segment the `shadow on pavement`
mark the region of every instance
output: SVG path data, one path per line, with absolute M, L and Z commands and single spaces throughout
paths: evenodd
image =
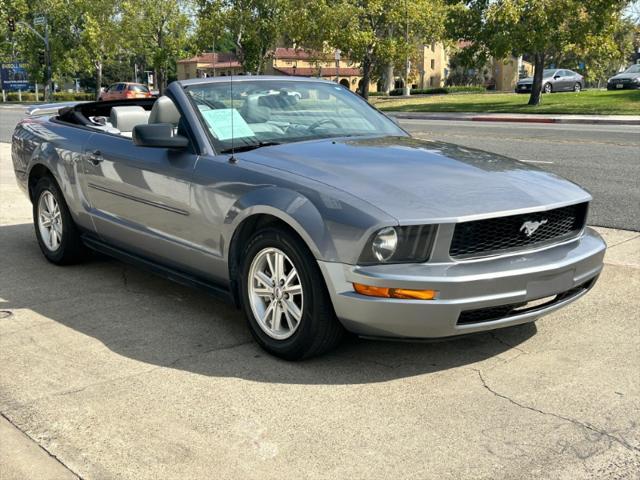
M 497 355 L 518 345 L 536 333 L 536 326 L 532 324 L 447 341 L 419 343 L 369 341 L 351 338 L 336 350 L 322 357 L 295 363 L 281 361 L 265 353 L 252 340 L 240 311 L 199 291 L 190 289 L 105 257 L 97 256 L 81 265 L 60 268 L 47 262 L 39 251 L 31 224 L 0 226 L 0 243 L 3 253 L 3 273 L 0 278 L 0 309 L 12 311 L 25 308 L 28 312 L 16 312 L 15 319 L 28 318 L 29 328 L 36 328 L 31 335 L 37 335 L 37 324 L 50 324 L 47 319 L 96 339 L 114 353 L 138 361 L 208 376 L 241 378 L 253 381 L 300 384 L 357 384 L 379 382 L 441 371 L 478 362 Z M 78 362 L 91 362 L 90 350 L 78 347 L 84 340 L 76 335 L 64 335 L 64 342 L 90 358 L 78 358 Z

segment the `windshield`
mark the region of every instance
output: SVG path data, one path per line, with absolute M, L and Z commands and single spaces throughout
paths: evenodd
M 543 78 L 550 77 L 554 75 L 554 73 L 558 70 L 554 69 L 545 69 L 543 72 Z
M 635 64 L 637 65 L 633 65 L 624 72 L 626 73 L 640 73 L 640 64 Z
M 406 135 L 397 125 L 368 105 L 364 100 L 350 92 L 341 85 L 325 82 L 286 80 L 243 80 L 233 81 L 233 87 L 229 81 L 193 85 L 185 88 L 200 114 L 201 120 L 210 133 L 216 150 L 221 153 L 229 152 L 233 146 L 237 150 L 269 145 L 323 138 L 350 136 L 375 136 Z

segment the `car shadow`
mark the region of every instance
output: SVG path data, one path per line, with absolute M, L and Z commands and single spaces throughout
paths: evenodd
M 286 362 L 268 355 L 253 342 L 240 311 L 197 290 L 191 289 L 106 257 L 95 255 L 82 265 L 58 267 L 47 262 L 39 250 L 31 224 L 0 226 L 0 242 L 4 256 L 0 287 L 0 308 L 19 322 L 24 319 L 26 329 L 53 322 L 94 338 L 118 355 L 149 364 L 177 369 L 208 376 L 241 378 L 254 381 L 299 384 L 358 384 L 379 382 L 442 371 L 483 361 L 515 348 L 536 333 L 535 323 L 440 342 L 420 343 L 363 340 L 351 337 L 335 350 L 321 357 L 299 362 Z M 12 330 L 17 334 L 20 329 L 19 325 Z

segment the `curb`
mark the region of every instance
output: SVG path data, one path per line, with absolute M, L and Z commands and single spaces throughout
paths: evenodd
M 608 125 L 640 125 L 640 118 L 587 118 L 539 117 L 505 117 L 501 116 L 467 115 L 462 115 L 458 116 L 452 115 L 442 115 L 416 114 L 397 112 L 384 112 L 389 115 L 399 119 L 418 120 L 437 120 L 460 121 L 495 122 L 518 123 L 533 123 L 556 124 L 585 124 Z

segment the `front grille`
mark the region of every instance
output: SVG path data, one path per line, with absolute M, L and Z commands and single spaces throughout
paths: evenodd
M 459 258 L 494 255 L 509 251 L 561 241 L 577 235 L 585 225 L 588 203 L 582 203 L 547 211 L 516 215 L 489 219 L 458 223 L 455 228 L 450 249 L 450 257 Z
M 495 306 L 472 310 L 463 311 L 459 316 L 457 323 L 459 325 L 471 324 L 487 322 L 506 319 L 518 315 L 542 310 L 569 298 L 573 297 L 589 289 L 597 279 L 594 277 L 586 282 L 569 290 L 548 298 L 541 301 L 534 301 Z

